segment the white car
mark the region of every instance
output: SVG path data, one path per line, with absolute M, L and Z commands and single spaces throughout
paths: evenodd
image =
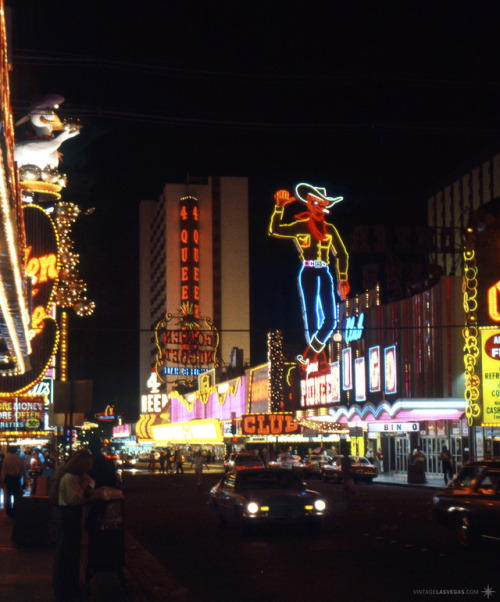
M 303 465 L 301 457 L 297 455 L 287 453 L 279 454 L 276 460 L 270 462 L 269 465 L 270 467 L 290 469 L 302 469 Z

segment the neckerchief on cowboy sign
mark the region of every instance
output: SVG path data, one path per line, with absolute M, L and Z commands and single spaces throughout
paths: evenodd
M 320 220 L 316 220 L 312 214 L 307 211 L 294 216 L 295 218 L 300 220 L 304 219 L 308 219 L 308 226 L 311 233 L 316 240 L 320 242 L 326 240 L 326 224 L 324 218 Z

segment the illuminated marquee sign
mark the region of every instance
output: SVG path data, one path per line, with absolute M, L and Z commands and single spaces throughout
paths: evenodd
M 0 428 L 13 429 L 20 429 L 35 430 L 43 428 L 45 407 L 44 398 L 40 396 L 28 397 L 18 397 L 14 400 L 4 400 L 0 399 Z
M 385 378 L 385 394 L 393 394 L 397 393 L 397 374 L 396 351 L 396 346 L 391 346 L 384 349 Z
M 49 215 L 40 207 L 32 204 L 23 206 L 23 215 L 26 233 L 26 269 L 33 285 L 32 296 L 32 315 L 31 319 L 34 336 L 31 340 L 31 352 L 29 356 L 30 369 L 21 375 L 1 376 L 0 397 L 10 397 L 14 394 L 25 393 L 33 387 L 38 381 L 42 379 L 49 368 L 52 357 L 57 352 L 58 338 L 58 325 L 51 315 L 54 311 L 55 295 L 58 283 L 58 239 L 55 226 Z
M 344 338 L 346 343 L 359 340 L 362 338 L 364 331 L 364 313 L 361 313 L 356 320 L 356 316 L 346 317 Z
M 150 393 L 141 396 L 141 414 L 155 414 L 159 413 L 168 401 L 168 396 L 159 392 L 161 384 L 155 371 L 152 373 L 147 382 L 147 386 L 150 391 Z
M 270 409 L 269 394 L 269 370 L 268 363 L 264 365 L 250 370 L 248 390 L 248 400 L 249 404 L 246 409 L 253 413 L 268 413 Z
M 482 425 L 500 426 L 500 329 L 481 329 L 481 353 L 483 406 Z
M 181 270 L 181 305 L 187 304 L 191 304 L 193 316 L 199 319 L 199 227 L 198 202 L 195 197 L 188 196 L 181 199 L 180 204 L 180 252 L 181 262 L 180 266 Z
M 356 401 L 366 401 L 366 377 L 365 358 L 361 357 L 355 359 L 355 397 Z
M 159 352 L 156 357 L 156 370 L 159 377 L 163 382 L 182 382 L 194 385 L 198 376 L 207 370 L 218 365 L 217 352 L 219 341 L 218 333 L 210 318 L 201 318 L 200 313 L 200 242 L 198 200 L 191 196 L 181 197 L 179 211 L 180 243 L 180 289 L 181 293 L 180 306 L 177 313 L 179 329 L 169 329 L 169 323 L 173 316 L 169 312 L 165 318 L 159 321 L 156 327 L 156 342 Z
M 399 432 L 419 432 L 419 423 L 412 422 L 404 423 L 378 422 L 368 423 L 368 432 L 380 432 L 384 433 Z
M 332 363 L 331 368 L 332 397 L 332 402 L 340 402 L 340 364 L 338 361 Z
M 350 390 L 353 388 L 352 369 L 352 352 L 351 348 L 346 348 L 342 350 L 342 362 L 343 384 L 343 390 Z
M 205 323 L 209 330 L 203 330 L 199 328 L 190 329 L 169 330 L 168 325 L 173 316 L 169 314 L 162 320 L 158 324 L 155 331 L 157 347 L 159 351 L 156 357 L 156 368 L 158 376 L 164 383 L 168 382 L 168 376 L 181 377 L 191 379 L 198 376 L 207 370 L 217 365 L 217 350 L 219 342 L 218 332 L 208 318 L 205 318 Z
M 293 240 L 300 254 L 301 266 L 298 276 L 299 287 L 307 346 L 303 354 L 297 356 L 300 368 L 304 370 L 308 363 L 326 363 L 325 345 L 337 326 L 337 316 L 336 293 L 334 284 L 336 278 L 338 294 L 344 300 L 351 289 L 347 279 L 348 267 L 348 254 L 335 226 L 325 220 L 325 216 L 335 204 L 343 200 L 343 197 L 329 197 L 324 188 L 305 183 L 299 183 L 295 188 L 295 196 L 291 196 L 289 190 L 278 190 L 274 196 L 276 202 L 269 227 L 269 234 L 274 237 Z M 283 220 L 286 206 L 297 201 L 304 203 L 307 210 L 294 215 L 295 221 Z
M 293 414 L 277 413 L 271 414 L 247 414 L 242 416 L 241 423 L 242 435 L 257 435 L 261 436 L 268 435 L 282 435 L 296 433 L 299 431 L 300 426 L 293 421 Z
M 300 380 L 301 393 L 301 406 L 306 407 L 331 404 L 333 400 L 332 397 L 332 375 L 331 372 L 328 373 L 317 374 L 305 379 Z
M 372 392 L 377 392 L 381 391 L 381 380 L 380 357 L 380 346 L 375 346 L 368 349 L 369 358 L 369 390 L 372 394 Z

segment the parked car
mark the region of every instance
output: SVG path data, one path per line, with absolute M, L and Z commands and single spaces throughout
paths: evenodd
M 260 469 L 250 469 L 226 474 L 210 491 L 210 502 L 218 517 L 221 527 L 234 520 L 244 528 L 268 524 L 291 524 L 302 523 L 307 524 L 314 530 L 319 530 L 327 509 L 326 502 L 318 492 L 308 490 L 297 474 L 288 469 L 276 468 L 262 468 Z
M 378 475 L 378 468 L 365 457 L 361 456 L 350 456 L 351 460 L 351 467 L 353 479 L 356 482 L 364 481 L 371 484 Z M 341 464 L 342 456 L 336 456 L 330 464 L 323 465 L 321 469 L 322 477 L 325 482 L 330 480 L 340 484 L 342 480 Z
M 236 471 L 244 469 L 257 468 L 263 467 L 264 465 L 261 459 L 256 455 L 252 453 L 236 453 L 230 457 L 225 467 L 226 472 L 232 471 Z
M 302 469 L 302 458 L 297 455 L 287 453 L 279 454 L 275 460 L 270 462 L 269 466 L 274 468 L 295 469 Z
M 322 468 L 323 466 L 331 463 L 333 459 L 332 457 L 322 454 L 310 454 L 305 457 L 303 461 L 302 474 L 305 478 L 313 476 L 314 477 L 322 477 Z
M 437 491 L 433 498 L 432 510 L 434 518 L 446 528 L 455 530 L 457 538 L 460 544 L 470 547 L 475 545 L 482 537 L 486 537 L 500 540 L 500 461 L 470 462 L 462 468 L 456 478 L 449 483 L 444 489 Z

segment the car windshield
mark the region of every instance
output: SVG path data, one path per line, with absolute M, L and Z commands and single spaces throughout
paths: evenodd
M 460 471 L 456 478 L 452 482 L 451 486 L 456 487 L 467 487 L 471 485 L 472 481 L 476 478 L 478 474 L 481 470 L 481 466 L 464 466 Z
M 299 490 L 303 488 L 302 483 L 293 472 L 289 471 L 279 472 L 268 471 L 264 472 L 251 472 L 251 473 L 244 471 L 238 475 L 237 485 L 238 489 L 273 489 L 282 488 Z

